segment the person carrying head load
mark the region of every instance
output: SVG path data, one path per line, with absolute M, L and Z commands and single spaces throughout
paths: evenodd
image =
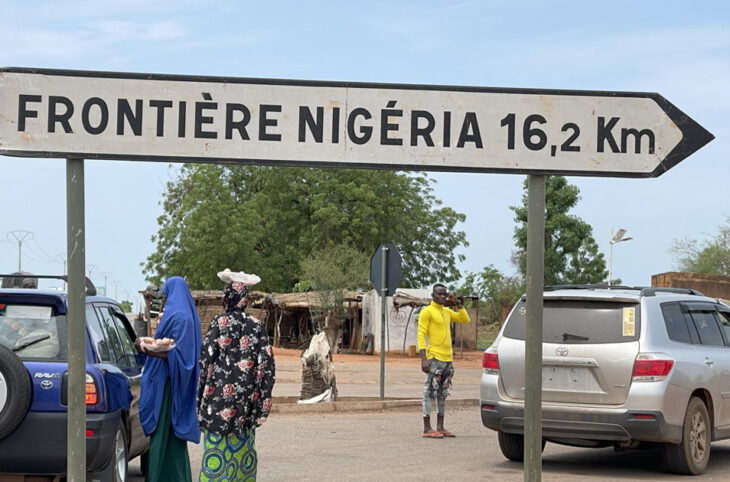
M 272 350 L 264 326 L 256 319 L 245 312 L 248 300 L 248 287 L 260 282 L 259 276 L 227 270 L 218 273 L 219 278 L 228 285 L 224 289 L 223 306 L 224 312 L 215 316 L 204 339 L 200 359 L 200 377 L 197 396 L 198 418 L 203 434 L 204 450 L 200 475 L 200 482 L 217 481 L 255 481 L 257 472 L 257 454 L 255 448 L 255 430 L 266 420 L 272 407 L 272 392 L 275 380 L 275 364 Z

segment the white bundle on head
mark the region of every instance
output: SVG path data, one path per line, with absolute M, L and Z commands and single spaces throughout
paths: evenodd
M 261 281 L 260 277 L 254 274 L 248 274 L 242 271 L 238 272 L 232 272 L 228 267 L 222 271 L 217 273 L 217 275 L 223 282 L 227 284 L 235 282 L 241 282 L 248 286 L 253 286 Z

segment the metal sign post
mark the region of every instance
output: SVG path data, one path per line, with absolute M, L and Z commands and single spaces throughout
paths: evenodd
M 68 264 L 68 307 L 67 311 L 68 353 L 68 400 L 67 423 L 67 479 L 71 482 L 83 482 L 86 478 L 86 430 L 85 377 L 86 372 L 85 353 L 86 327 L 85 322 L 85 211 L 84 184 L 84 159 L 68 157 L 67 162 L 67 242 Z
M 529 175 L 528 180 L 527 266 L 526 275 L 527 295 L 526 304 L 525 374 L 524 453 L 524 481 L 534 482 L 541 480 L 542 428 L 541 418 L 542 386 L 543 301 L 544 273 L 545 185 L 545 176 Z
M 402 260 L 399 251 L 391 241 L 380 245 L 373 254 L 370 260 L 370 280 L 372 284 L 381 297 L 381 335 L 380 352 L 381 356 L 380 383 L 380 399 L 384 401 L 385 367 L 386 333 L 388 316 L 387 315 L 387 297 L 393 295 L 400 282 L 401 274 Z
M 387 318 L 386 314 L 388 289 L 387 284 L 387 269 L 388 247 L 382 247 L 381 264 L 381 288 L 380 292 L 381 296 L 381 335 L 380 358 L 380 400 L 385 400 L 385 364 L 386 328 Z

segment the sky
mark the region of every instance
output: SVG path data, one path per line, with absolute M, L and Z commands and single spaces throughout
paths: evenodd
M 612 2 L 542 1 L 386 1 L 378 2 L 122 1 L 11 2 L 0 0 L 0 66 L 241 77 L 497 87 L 649 92 L 658 92 L 714 135 L 716 139 L 657 179 L 569 177 L 569 182 L 579 187 L 581 198 L 573 213 L 591 225 L 601 251 L 608 257 L 611 231 L 624 228 L 633 239 L 613 246 L 612 275 L 631 285 L 650 286 L 652 275 L 677 269 L 677 260 L 669 250 L 676 239 L 692 238 L 702 242 L 712 238 L 730 214 L 727 185 L 730 178 L 730 88 L 730 3 L 722 1 L 616 1 Z M 139 293 L 147 284 L 141 265 L 156 246 L 152 243 L 167 183 L 179 167 L 165 162 L 85 161 L 86 249 L 87 275 L 110 296 L 140 304 Z M 0 157 L 0 273 L 18 270 L 18 238 L 24 238 L 20 259 L 24 272 L 62 274 L 66 245 L 65 160 Z M 514 214 L 508 207 L 520 204 L 525 175 L 499 174 L 431 173 L 436 197 L 467 217 L 457 228 L 466 231 L 469 247 L 459 250 L 466 258 L 459 269 L 476 272 L 491 264 L 507 275 L 516 274 L 510 259 L 513 248 Z

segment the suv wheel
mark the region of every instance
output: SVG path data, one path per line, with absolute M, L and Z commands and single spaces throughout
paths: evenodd
M 115 482 L 126 482 L 127 478 L 128 466 L 127 436 L 123 424 L 120 420 L 110 456 L 106 466 L 98 473 L 88 474 L 87 480 L 95 480 Z
M 522 462 L 524 459 L 524 436 L 521 434 L 506 433 L 502 431 L 498 431 L 498 439 L 500 448 L 504 456 L 511 461 Z M 545 439 L 542 439 L 541 450 L 543 450 L 546 443 Z
M 120 421 L 115 439 L 114 448 L 114 452 L 112 462 L 114 466 L 114 482 L 125 482 L 127 477 L 128 465 L 127 439 L 125 429 Z
M 696 397 L 692 397 L 689 402 L 684 420 L 682 432 L 682 441 L 678 444 L 664 444 L 664 450 L 667 463 L 671 471 L 679 474 L 696 475 L 703 473 L 709 461 L 711 438 L 711 430 L 710 419 L 704 402 Z
M 0 440 L 12 433 L 20 424 L 24 418 L 30 405 L 32 392 L 29 374 L 22 362 L 10 349 L 0 345 Z

